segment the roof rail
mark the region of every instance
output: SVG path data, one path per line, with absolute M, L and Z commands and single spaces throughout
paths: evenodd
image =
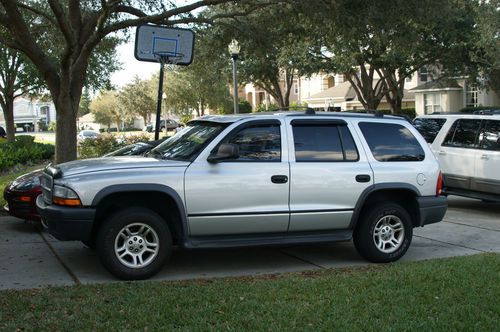
M 495 115 L 500 114 L 500 109 L 490 109 L 486 110 L 481 110 L 475 111 L 471 114 L 480 115 Z

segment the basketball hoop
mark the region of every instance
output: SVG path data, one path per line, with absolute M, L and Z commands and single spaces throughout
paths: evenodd
M 184 59 L 184 54 L 180 53 L 162 52 L 153 52 L 154 56 L 160 64 L 166 65 L 169 70 L 173 70 L 176 65 Z

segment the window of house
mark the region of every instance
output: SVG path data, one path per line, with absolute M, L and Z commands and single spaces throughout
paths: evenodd
M 251 127 L 243 128 L 235 134 L 228 137 L 222 143 L 236 144 L 239 148 L 239 158 L 231 161 L 254 161 L 277 162 L 281 161 L 281 145 L 280 124 L 274 125 L 256 125 Z
M 299 93 L 299 88 L 298 83 L 295 83 L 293 87 L 294 88 L 293 90 L 295 95 L 298 95 Z
M 382 123 L 360 122 L 359 126 L 366 140 L 375 159 L 382 162 L 395 161 L 421 161 L 425 159 L 425 153 L 420 144 L 408 128 L 398 124 Z
M 476 84 L 466 84 L 466 107 L 477 107 L 478 105 L 478 89 Z
M 429 94 L 424 94 L 424 113 L 427 114 L 431 114 L 436 112 L 440 112 L 442 111 L 441 102 L 441 94 L 439 93 L 431 93 Z
M 426 67 L 422 67 L 422 69 L 421 67 L 419 71 L 420 81 L 423 82 L 427 82 L 428 78 L 428 71 Z
M 357 161 L 359 157 L 356 146 L 347 126 L 343 125 L 329 124 L 309 124 L 303 125 L 293 125 L 293 131 L 295 151 L 295 157 L 297 162 L 332 162 Z
M 446 137 L 442 144 L 444 146 L 453 147 L 472 148 L 476 147 L 476 141 L 478 136 L 478 132 L 481 124 L 481 120 L 475 119 L 460 119 L 455 121 L 448 132 Z

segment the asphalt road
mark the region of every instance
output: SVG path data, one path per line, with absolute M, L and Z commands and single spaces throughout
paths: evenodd
M 109 282 L 116 281 L 100 264 L 95 253 L 79 242 L 62 242 L 53 238 L 34 224 L 10 217 L 0 217 L 0 289 L 19 289 L 67 285 Z M 153 280 L 182 280 L 186 279 L 254 275 L 334 268 L 369 264 L 357 254 L 352 242 L 322 245 L 214 250 L 176 250 L 171 260 Z M 500 252 L 500 204 L 483 203 L 477 200 L 455 197 L 449 197 L 450 206 L 443 222 L 415 229 L 412 245 L 401 261 L 414 261 L 437 258 L 468 255 L 487 252 Z

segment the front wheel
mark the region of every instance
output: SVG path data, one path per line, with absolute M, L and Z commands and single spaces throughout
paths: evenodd
M 143 208 L 129 208 L 113 215 L 106 220 L 98 232 L 96 243 L 98 254 L 102 263 L 108 271 L 118 278 L 126 280 L 139 280 L 151 277 L 161 269 L 172 252 L 172 238 L 167 224 L 156 212 Z
M 359 254 L 367 260 L 378 263 L 383 263 L 395 261 L 402 257 L 405 254 L 411 243 L 413 229 L 411 219 L 408 213 L 404 208 L 397 204 L 389 203 L 383 203 L 376 206 L 369 207 L 362 217 L 354 232 L 354 244 Z

